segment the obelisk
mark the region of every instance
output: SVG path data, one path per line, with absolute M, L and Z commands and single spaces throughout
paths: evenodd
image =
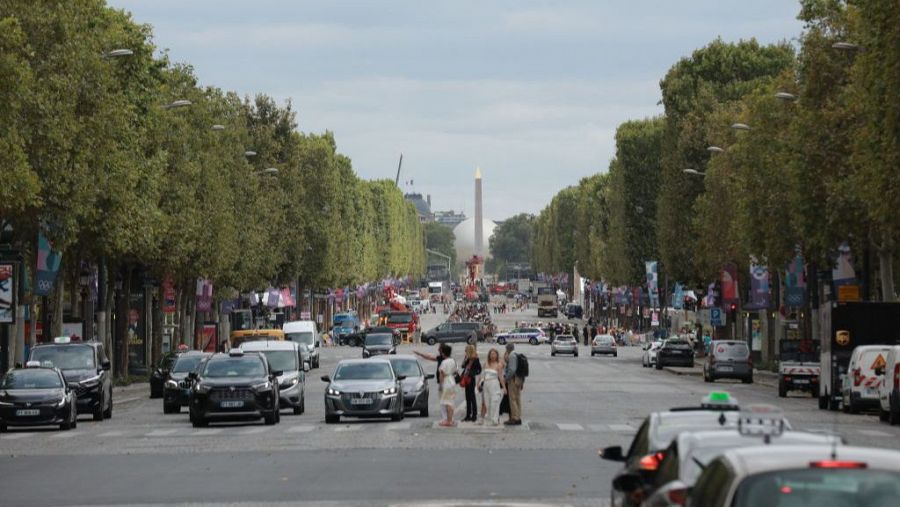
M 475 223 L 474 232 L 475 236 L 474 241 L 474 250 L 476 255 L 480 256 L 484 256 L 483 233 L 482 191 L 482 175 L 479 167 L 476 167 L 475 180 Z

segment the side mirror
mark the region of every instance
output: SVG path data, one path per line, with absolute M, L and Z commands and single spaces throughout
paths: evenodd
M 612 446 L 604 448 L 600 453 L 600 456 L 602 459 L 610 461 L 623 462 L 625 461 L 625 457 L 623 454 L 621 446 Z
M 324 375 L 320 377 L 322 379 L 320 380 L 327 383 L 332 381 L 328 375 Z
M 111 368 L 111 362 L 107 359 L 102 361 L 101 365 L 101 369 L 105 371 L 109 371 Z
M 435 378 L 435 375 L 433 374 L 426 374 L 424 378 L 427 380 L 430 380 Z
M 303 364 L 303 370 L 304 372 L 308 372 L 310 371 L 310 367 L 309 363 L 305 362 Z
M 406 379 L 408 377 L 405 375 L 399 375 L 396 377 L 398 381 L 402 381 Z
M 612 486 L 615 490 L 630 493 L 642 488 L 643 484 L 643 481 L 640 476 L 634 473 L 623 473 L 612 480 Z
M 272 370 L 271 372 L 270 370 L 270 375 L 273 377 L 278 377 L 283 375 L 283 370 Z

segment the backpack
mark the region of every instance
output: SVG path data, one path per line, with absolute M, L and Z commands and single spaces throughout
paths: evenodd
M 515 376 L 525 379 L 529 374 L 529 367 L 527 358 L 524 354 L 518 353 L 517 356 L 517 362 Z

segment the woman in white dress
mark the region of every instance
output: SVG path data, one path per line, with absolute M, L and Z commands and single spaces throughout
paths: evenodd
M 499 352 L 495 349 L 491 349 L 488 354 L 487 359 L 487 363 L 483 370 L 482 379 L 483 397 L 487 405 L 487 419 L 490 424 L 496 426 L 500 423 L 499 413 L 502 397 L 505 392 L 505 382 L 503 372 L 503 365 L 500 359 Z
M 446 343 L 440 346 L 440 353 L 443 358 L 440 364 L 439 369 L 441 390 L 440 391 L 440 403 L 446 411 L 446 418 L 438 424 L 442 426 L 447 427 L 454 427 L 453 414 L 457 392 L 458 388 L 455 379 L 458 368 L 455 360 L 451 356 L 452 348 Z

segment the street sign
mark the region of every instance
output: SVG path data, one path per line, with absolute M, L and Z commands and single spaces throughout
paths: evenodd
M 717 327 L 721 327 L 725 326 L 725 322 L 724 313 L 722 308 L 715 307 L 710 309 L 710 322 L 712 326 Z

